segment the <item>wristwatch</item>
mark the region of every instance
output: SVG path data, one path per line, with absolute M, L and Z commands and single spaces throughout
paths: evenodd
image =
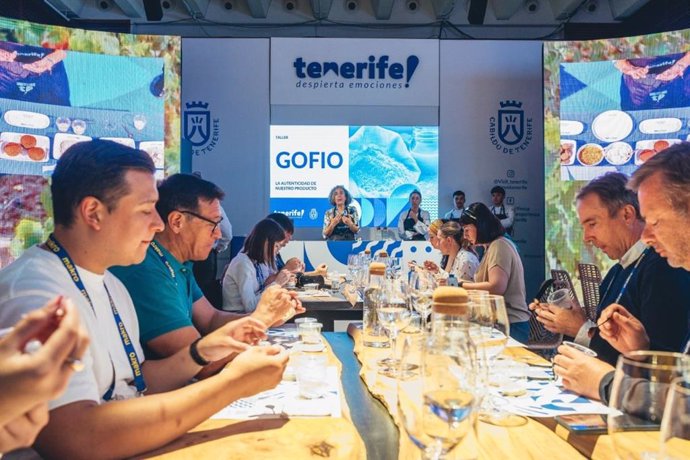
M 202 357 L 197 349 L 198 343 L 203 337 L 199 337 L 190 345 L 189 352 L 192 359 L 197 365 L 201 366 L 205 366 L 211 363 Z

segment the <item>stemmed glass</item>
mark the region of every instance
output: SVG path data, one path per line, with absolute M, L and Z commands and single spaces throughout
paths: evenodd
M 466 334 L 449 336 L 439 335 L 431 336 L 426 339 L 423 335 L 409 336 L 405 340 L 401 365 L 418 368 L 419 372 L 401 373 L 398 379 L 398 416 L 409 438 L 421 450 L 423 459 L 441 459 L 458 445 L 473 429 L 476 422 L 476 379 L 474 350 Z
M 422 320 L 422 330 L 427 332 L 427 324 L 428 318 L 431 308 L 433 297 L 433 292 L 437 285 L 435 277 L 429 272 L 425 270 L 416 270 L 411 273 L 409 284 L 409 295 L 412 306 L 421 316 Z
M 505 399 L 494 391 L 490 392 L 489 388 L 494 387 L 499 392 L 506 394 L 514 394 L 525 390 L 520 381 L 520 375 L 514 375 L 516 369 L 509 365 L 497 365 L 498 357 L 506 347 L 510 332 L 510 325 L 504 298 L 500 296 L 487 293 L 474 292 L 470 297 L 470 335 L 476 347 L 479 365 L 479 375 L 483 381 L 484 397 L 481 407 L 479 418 L 483 422 L 499 426 L 508 427 L 524 425 L 528 420 L 524 417 L 506 412 L 502 407 Z
M 379 369 L 379 373 L 391 377 L 396 377 L 400 363 L 396 356 L 397 337 L 399 332 L 409 325 L 411 314 L 405 296 L 406 288 L 405 283 L 401 280 L 385 280 L 382 287 L 381 299 L 381 303 L 377 310 L 378 319 L 382 326 L 387 330 L 390 342 L 391 356 L 378 361 Z
M 661 450 L 663 458 L 671 460 L 680 459 L 687 456 L 690 451 L 690 381 L 686 378 L 680 377 L 673 380 L 667 396 L 667 400 L 661 426 Z
M 674 436 L 672 428 L 674 415 L 665 413 L 665 409 L 670 407 L 667 397 L 675 379 L 682 376 L 690 367 L 690 360 L 688 356 L 677 353 L 650 351 L 638 351 L 619 356 L 610 395 L 609 406 L 615 412 L 607 416 L 608 428 L 617 456 L 623 459 L 642 459 L 663 458 L 660 453 L 659 433 L 644 433 L 658 428 L 663 418 L 667 419 L 668 427 L 666 434 L 669 438 Z M 663 439 L 664 443 L 670 447 L 670 443 Z

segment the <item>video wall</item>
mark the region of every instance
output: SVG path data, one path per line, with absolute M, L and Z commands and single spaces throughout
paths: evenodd
M 360 216 L 360 226 L 396 226 L 400 214 L 408 208 L 410 192 L 417 190 L 422 194 L 421 208 L 429 212 L 433 220 L 438 216 L 438 126 L 320 126 L 272 125 L 270 131 L 270 212 L 282 212 L 293 218 L 297 227 L 321 227 L 325 212 L 334 206 L 329 202 L 329 192 L 337 185 L 342 185 L 349 191 Z
M 603 269 L 613 263 L 597 249 L 584 244 L 574 204 L 577 191 L 589 181 L 608 171 L 619 171 L 629 175 L 640 165 L 667 146 L 690 139 L 690 30 L 643 36 L 578 42 L 548 42 L 544 44 L 545 143 L 546 269 L 565 268 L 571 273 L 577 273 L 577 262 L 595 263 Z
M 159 177 L 179 171 L 180 129 L 179 99 L 180 95 L 180 37 L 158 36 L 140 36 L 90 31 L 43 25 L 0 18 L 0 223 L 0 267 L 7 265 L 26 248 L 45 239 L 53 227 L 49 190 L 49 178 L 59 157 L 73 144 L 95 138 L 106 139 L 143 150 L 153 158 Z

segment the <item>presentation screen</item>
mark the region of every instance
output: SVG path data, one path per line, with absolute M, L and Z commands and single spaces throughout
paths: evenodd
M 57 161 L 68 148 L 75 143 L 95 138 L 107 139 L 146 151 L 154 160 L 159 178 L 180 170 L 180 38 L 172 36 L 145 36 L 81 30 L 0 18 L 0 268 L 10 263 L 28 247 L 44 240 L 53 229 L 49 179 Z
M 396 226 L 400 214 L 409 207 L 409 194 L 417 189 L 422 195 L 421 208 L 429 212 L 432 219 L 438 216 L 438 126 L 354 126 L 340 125 L 320 126 L 272 125 L 270 131 L 270 212 L 281 212 L 290 216 L 298 227 L 322 227 L 325 212 L 334 206 L 329 202 L 330 191 L 337 185 L 345 186 L 353 198 L 352 205 L 359 209 L 360 227 L 381 227 Z
M 574 275 L 579 262 L 595 263 L 603 270 L 613 263 L 601 251 L 584 243 L 575 208 L 575 195 L 587 182 L 609 171 L 619 171 L 629 176 L 643 163 L 668 146 L 688 139 L 690 135 L 690 53 L 684 49 L 690 38 L 689 30 L 643 36 L 591 41 L 563 42 L 546 42 L 544 46 L 545 84 L 546 264 L 546 269 L 564 268 Z

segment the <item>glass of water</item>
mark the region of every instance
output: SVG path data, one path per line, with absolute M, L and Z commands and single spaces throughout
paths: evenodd
M 390 342 L 391 357 L 378 361 L 379 369 L 379 373 L 391 377 L 396 377 L 400 361 L 396 358 L 397 334 L 409 325 L 411 313 L 406 300 L 405 292 L 406 288 L 402 280 L 388 279 L 383 284 L 381 296 L 381 304 L 376 310 L 378 319 L 382 326 L 387 330 Z

